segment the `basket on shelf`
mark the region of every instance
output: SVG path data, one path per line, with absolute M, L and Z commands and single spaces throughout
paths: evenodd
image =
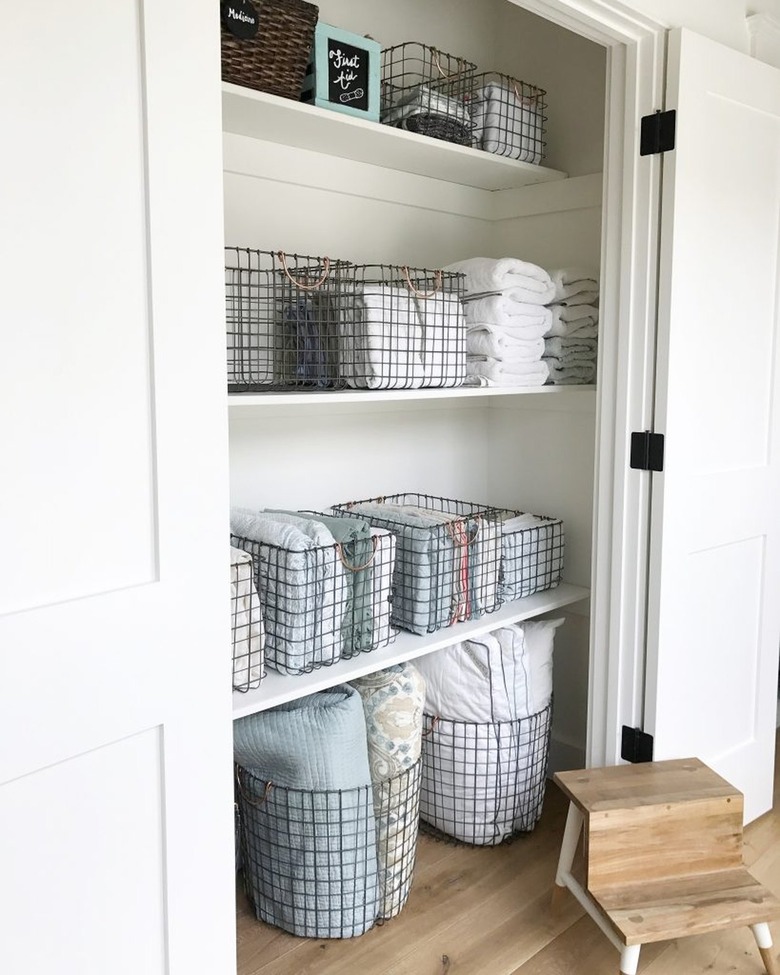
M 225 251 L 228 388 L 230 392 L 261 391 L 279 389 L 324 389 L 342 386 L 339 348 L 340 318 L 351 299 L 352 291 L 347 262 L 327 258 L 227 246 Z
M 353 301 L 342 317 L 342 335 L 340 345 L 340 375 L 348 387 L 367 389 L 397 389 L 460 386 L 466 377 L 466 321 L 462 303 L 464 275 L 454 273 L 393 265 L 355 265 L 347 272 L 354 282 Z
M 471 503 L 418 493 L 406 493 L 336 505 L 332 509 L 341 516 L 368 520 L 373 526 L 394 533 L 396 545 L 391 622 L 402 629 L 420 634 L 430 633 L 460 621 L 477 618 L 497 610 L 501 603 L 499 584 L 501 541 L 500 524 L 494 511 Z
M 556 587 L 562 579 L 564 552 L 564 527 L 561 519 L 542 515 L 535 515 L 511 509 L 501 509 L 496 513 L 501 525 L 502 539 L 501 543 L 502 551 L 500 581 L 500 590 L 503 601 L 518 599 Z
M 415 41 L 410 41 L 382 50 L 382 71 L 380 120 L 384 123 L 434 138 L 469 146 L 473 144 L 474 123 L 467 105 L 472 94 L 476 65 L 469 61 Z
M 538 165 L 545 156 L 546 114 L 546 92 L 542 89 L 507 75 L 494 72 L 486 72 L 475 75 L 473 89 L 467 101 L 474 124 L 474 143 L 476 147 L 494 154 Z
M 221 52 L 223 81 L 297 100 L 300 95 L 313 44 L 314 32 L 318 17 L 318 7 L 303 0 L 237 0 L 232 3 L 226 0 L 221 5 Z
M 259 597 L 255 585 L 255 575 L 252 556 L 247 552 L 231 547 L 231 615 L 233 670 L 233 689 L 244 692 L 259 686 L 265 674 L 264 659 L 265 634 Z

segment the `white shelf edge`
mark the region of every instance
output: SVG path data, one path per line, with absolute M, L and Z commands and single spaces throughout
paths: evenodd
M 399 403 L 440 399 L 466 399 L 475 398 L 578 394 L 595 392 L 596 385 L 571 385 L 557 386 L 552 385 L 533 387 L 462 387 L 402 390 L 381 390 L 285 391 L 262 393 L 228 393 L 228 405 L 231 411 L 247 408 L 253 408 L 275 406 L 353 404 L 367 404 L 384 402 Z
M 387 646 L 303 675 L 287 676 L 269 670 L 260 687 L 244 693 L 233 692 L 233 718 L 238 718 L 270 708 L 285 702 L 435 651 L 464 640 L 473 638 L 505 625 L 531 618 L 588 599 L 591 593 L 588 588 L 562 583 L 555 588 L 506 604 L 497 611 L 479 619 L 453 625 L 423 637 L 399 630 L 394 642 Z
M 228 83 L 222 83 L 223 132 L 314 151 L 337 157 L 486 190 L 501 190 L 566 179 L 567 173 L 545 167 L 510 159 L 480 150 L 430 138 L 371 121 L 346 115 Z

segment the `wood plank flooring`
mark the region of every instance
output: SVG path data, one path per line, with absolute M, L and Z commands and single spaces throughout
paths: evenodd
M 241 891 L 238 895 L 238 975 L 612 975 L 618 971 L 618 953 L 567 892 L 553 911 L 549 903 L 567 804 L 557 786 L 549 785 L 542 819 L 534 832 L 499 848 L 477 849 L 447 845 L 425 836 L 420 837 L 414 883 L 407 905 L 398 917 L 354 940 L 318 940 L 299 939 L 255 920 Z M 762 973 L 763 969 L 751 932 L 739 929 L 642 947 L 639 975 L 714 975 Z M 774 809 L 745 830 L 745 863 L 759 880 L 780 895 L 780 776 L 776 765 Z M 772 925 L 776 955 L 780 952 L 780 926 Z

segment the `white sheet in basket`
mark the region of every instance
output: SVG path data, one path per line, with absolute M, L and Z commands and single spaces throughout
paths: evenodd
M 264 663 L 264 649 L 265 635 L 260 603 L 255 586 L 252 555 L 231 545 L 230 549 L 231 569 L 231 599 L 233 646 L 233 689 L 244 691 L 259 684 L 265 674 Z

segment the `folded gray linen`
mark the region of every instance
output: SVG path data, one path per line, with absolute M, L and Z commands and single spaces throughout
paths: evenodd
M 379 906 L 378 871 L 374 811 L 363 704 L 357 691 L 348 685 L 337 686 L 237 720 L 233 725 L 235 762 L 250 774 L 240 774 L 244 867 L 248 889 L 258 918 L 296 935 L 314 938 L 345 938 L 361 934 L 375 923 Z

